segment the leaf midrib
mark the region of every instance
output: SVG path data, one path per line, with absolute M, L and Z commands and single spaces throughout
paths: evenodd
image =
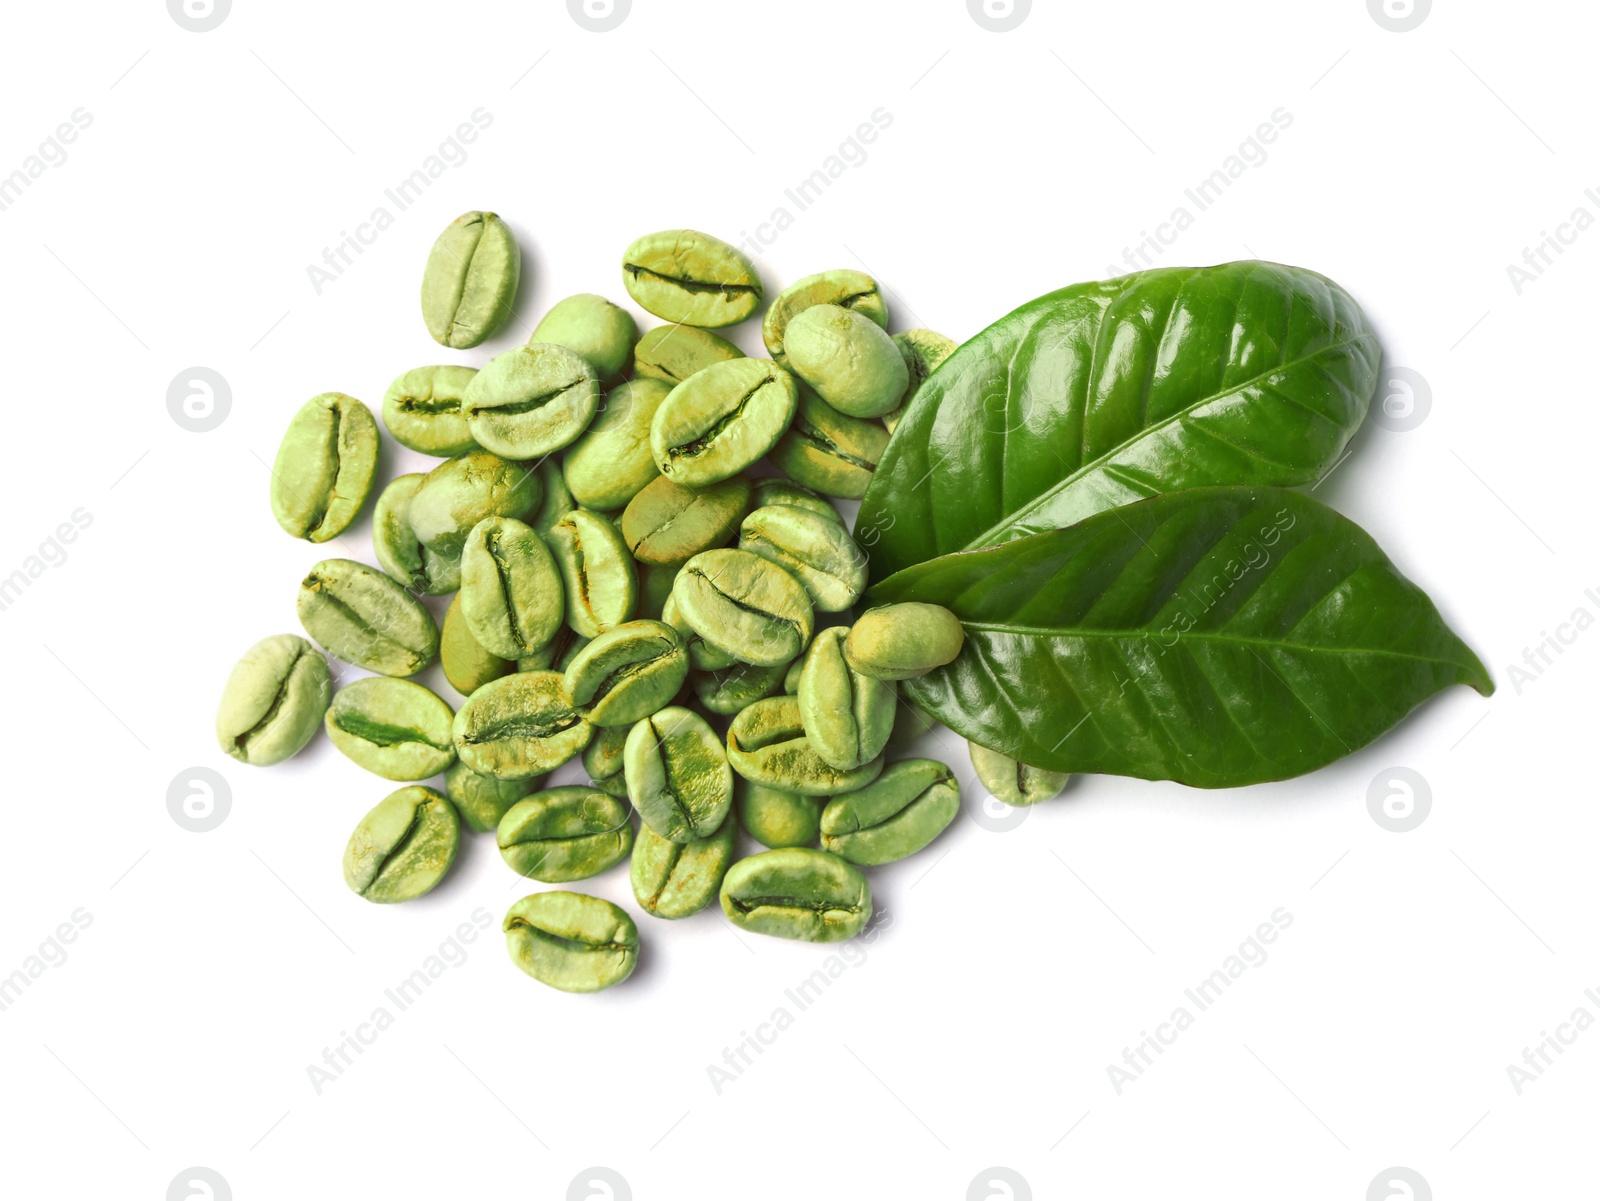
M 1179 635 L 1176 642 L 1163 646 L 1174 646 L 1180 643 L 1198 641 L 1204 643 L 1229 644 L 1244 648 L 1258 647 L 1277 650 L 1343 655 L 1376 655 L 1428 663 L 1455 663 L 1455 660 L 1397 651 L 1385 648 L 1350 647 L 1315 644 L 1222 633 L 1188 631 Z M 1009 624 L 962 621 L 966 630 L 1006 634 L 1020 637 L 1148 640 L 1159 631 L 1145 629 L 1111 630 L 1026 626 Z
M 1143 426 L 1131 436 L 1080 467 L 1026 504 L 1006 515 L 998 522 L 959 549 L 968 550 L 995 545 L 995 536 L 1039 508 L 1077 482 L 1153 432 L 1167 427 L 1193 414 L 1198 408 L 1232 396 L 1274 375 L 1309 363 L 1325 355 L 1353 346 L 1375 341 L 1375 335 L 1365 334 L 1325 346 L 1312 353 L 1281 363 L 1226 390 L 1208 394 L 1159 422 Z M 1322 420 L 1329 420 L 1295 399 L 1285 397 L 1286 401 Z M 1007 395 L 1012 390 L 1008 380 Z

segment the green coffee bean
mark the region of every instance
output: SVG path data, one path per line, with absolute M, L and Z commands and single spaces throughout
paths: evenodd
M 538 776 L 520 780 L 503 780 L 477 773 L 458 759 L 445 773 L 445 791 L 455 806 L 463 823 L 475 833 L 495 832 L 502 817 L 514 804 L 542 786 L 544 777 Z
M 835 768 L 849 771 L 881 756 L 890 735 L 897 707 L 897 685 L 857 673 L 845 660 L 844 645 L 849 629 L 837 626 L 819 632 L 807 652 L 795 697 L 809 744 L 819 757 Z
M 540 535 L 530 526 L 512 517 L 485 518 L 469 534 L 461 557 L 461 610 L 475 638 L 488 651 L 509 660 L 524 658 L 548 643 L 563 623 L 565 608 L 561 576 L 553 556 Z
M 725 545 L 734 537 L 747 508 L 751 491 L 750 482 L 740 475 L 706 487 L 690 489 L 660 475 L 631 499 L 621 520 L 622 537 L 635 558 L 644 563 L 680 565 L 698 553 Z
M 693 670 L 701 672 L 721 671 L 738 663 L 738 659 L 724 651 L 708 644 L 692 629 L 680 613 L 675 599 L 670 594 L 663 606 L 662 620 L 676 629 L 687 649 Z
M 704 641 L 747 663 L 762 665 L 788 664 L 809 643 L 813 627 L 813 605 L 801 584 L 783 568 L 747 551 L 723 549 L 704 552 L 689 560 L 680 571 L 672 592 L 680 615 Z
M 480 687 L 511 672 L 517 665 L 513 662 L 491 653 L 478 642 L 461 611 L 461 598 L 458 593 L 450 602 L 441 626 L 440 657 L 443 672 L 451 687 L 463 696 L 469 696 Z
M 421 472 L 398 475 L 380 493 L 375 503 L 373 518 L 373 550 L 380 566 L 392 579 L 410 589 L 420 591 L 419 585 L 426 585 L 428 581 L 423 559 L 424 549 L 412 530 L 409 519 L 409 509 L 412 498 L 425 477 Z
M 787 328 L 784 344 L 789 368 L 806 381 L 823 400 L 842 413 L 860 418 L 881 417 L 898 406 L 910 382 L 905 360 L 887 333 L 867 317 L 836 305 L 816 305 L 796 315 Z
M 437 595 L 455 591 L 459 586 L 460 567 L 458 559 L 437 554 L 422 544 L 416 535 L 410 521 L 410 503 L 426 477 L 419 473 L 398 476 L 381 492 L 375 505 L 373 519 L 373 547 L 375 556 L 386 574 L 411 591 L 431 595 Z
M 958 618 L 941 606 L 916 601 L 875 607 L 863 614 L 851 629 L 845 651 L 852 666 L 861 673 L 883 680 L 898 680 L 919 677 L 954 660 L 959 654 L 964 641 L 964 630 Z
M 774 695 L 780 690 L 789 665 L 759 666 L 737 662 L 725 669 L 694 674 L 691 681 L 694 694 L 703 707 L 713 713 L 724 716 L 733 716 L 755 701 Z
M 438 650 L 439 633 L 431 613 L 391 578 L 364 564 L 343 558 L 317 562 L 300 584 L 296 608 L 303 628 L 319 646 L 339 659 L 387 676 L 405 677 L 414 675 L 429 664 Z
M 474 378 L 466 390 L 462 405 L 473 437 L 485 449 L 510 459 L 536 459 L 571 444 L 588 426 L 598 408 L 601 391 L 596 371 L 582 356 L 562 346 L 532 342 L 496 356 Z
M 517 672 L 483 686 L 469 697 L 456 714 L 452 734 L 459 757 L 476 772 L 504 779 L 526 778 L 551 772 L 581 752 L 590 740 L 591 726 L 566 698 L 562 676 L 555 671 Z
M 873 908 L 870 886 L 862 873 L 838 856 L 809 848 L 792 847 L 763 852 L 735 863 L 726 873 L 719 893 L 725 915 L 739 928 L 768 935 L 814 942 L 834 942 L 851 938 L 869 922 Z
M 542 535 L 547 538 L 553 526 L 569 513 L 579 507 L 567 486 L 559 463 L 551 456 L 538 463 L 537 474 L 542 484 L 543 498 L 534 515 L 526 520 Z
M 820 757 L 807 739 L 796 697 L 782 696 L 757 701 L 742 710 L 730 725 L 727 736 L 727 759 L 732 768 L 751 782 L 808 796 L 827 796 L 852 791 L 873 781 L 884 767 L 881 756 L 851 770 L 836 769 Z
M 272 471 L 270 495 L 273 514 L 281 527 L 292 536 L 321 544 L 339 535 L 353 522 L 368 496 L 376 470 L 379 446 L 378 430 L 370 412 L 359 400 L 331 391 L 312 398 L 295 414 L 279 447 Z
M 678 843 L 709 837 L 721 825 L 732 805 L 732 776 L 720 739 L 702 717 L 682 707 L 668 707 L 638 722 L 629 733 L 624 753 L 628 797 L 647 825 L 663 837 Z
M 583 754 L 582 761 L 591 785 L 614 797 L 627 798 L 627 791 L 624 770 L 624 748 L 631 726 L 597 727 L 593 738 Z
M 608 988 L 626 979 L 635 968 L 638 952 L 638 932 L 634 923 L 623 910 L 606 900 L 567 891 L 547 891 L 523 898 L 511 906 L 503 924 L 510 958 L 521 970 L 542 983 L 566 992 L 589 993 Z
M 638 615 L 642 618 L 661 620 L 663 609 L 670 596 L 679 568 L 678 564 L 658 564 L 644 563 L 639 566 L 639 592 Z
M 497 827 L 497 845 L 506 863 L 522 876 L 548 883 L 562 883 L 585 879 L 603 872 L 621 860 L 632 849 L 634 834 L 629 806 L 599 790 L 584 786 L 567 786 L 538 792 L 520 801 L 507 811 Z
M 865 493 L 888 441 L 888 433 L 880 423 L 852 418 L 832 408 L 807 387 L 801 387 L 796 413 L 791 428 L 769 455 L 771 462 L 793 479 L 825 495 L 845 499 L 860 499 Z
M 783 692 L 788 695 L 797 695 L 799 690 L 799 681 L 805 667 L 805 656 L 803 655 L 788 666 L 784 679 Z
M 459 350 L 477 346 L 493 335 L 509 320 L 520 280 L 521 253 L 510 230 L 496 214 L 473 211 L 458 217 L 437 239 L 429 255 L 422 282 L 421 305 L 426 328 L 437 343 Z
M 929 731 L 938 724 L 935 718 L 902 696 L 899 700 L 894 725 L 889 738 L 889 746 L 898 748 L 906 746 Z
M 808 510 L 842 524 L 842 518 L 830 500 L 815 491 L 782 477 L 766 477 L 754 481 L 750 508 L 753 510 L 772 505 L 790 505 Z
M 742 350 L 714 333 L 691 325 L 674 324 L 658 327 L 644 334 L 634 349 L 634 371 L 636 378 L 655 378 L 675 385 L 715 363 L 745 357 Z
M 367 813 L 351 835 L 344 854 L 343 873 L 347 885 L 359 896 L 376 903 L 404 902 L 426 894 L 440 882 L 454 861 L 460 842 L 459 819 L 449 800 L 431 788 L 413 785 L 396 790 Z
M 776 848 L 800 846 L 814 846 L 818 840 L 823 802 L 816 798 L 788 792 L 755 783 L 741 776 L 736 780 L 735 797 L 739 819 L 748 833 L 765 847 Z
M 627 505 L 639 491 L 659 476 L 650 445 L 650 429 L 653 416 L 672 388 L 663 381 L 646 379 L 626 382 L 611 390 L 592 425 L 566 450 L 562 472 L 572 496 L 583 506 L 601 510 L 615 509 Z
M 1028 806 L 1052 799 L 1059 795 L 1071 778 L 1070 773 L 1060 773 L 1037 768 L 969 741 L 969 755 L 980 782 L 993 798 L 1013 806 Z
M 955 351 L 956 345 L 951 339 L 928 329 L 913 329 L 892 336 L 892 340 L 900 351 L 908 369 L 908 385 L 896 408 L 883 416 L 883 423 L 892 434 L 923 383 L 939 365 Z
M 837 516 L 827 517 L 813 510 L 780 504 L 754 509 L 742 520 L 738 548 L 754 553 L 784 568 L 802 584 L 819 612 L 840 612 L 854 605 L 867 586 L 867 559 Z
M 640 237 L 627 248 L 623 260 L 623 282 L 630 295 L 645 310 L 665 320 L 707 328 L 718 328 L 741 322 L 758 310 L 763 293 L 755 268 L 741 252 L 717 238 L 691 230 L 668 230 Z
M 446 591 L 459 587 L 459 560 L 467 535 L 480 520 L 498 515 L 524 519 L 539 506 L 544 491 L 541 477 L 526 463 L 508 461 L 486 451 L 473 451 L 444 462 L 427 473 L 411 499 L 407 515 L 416 538 L 428 550 L 455 565 L 456 578 Z M 429 568 L 429 579 L 444 579 L 444 571 Z
M 636 325 L 631 315 L 605 298 L 594 294 L 583 293 L 567 297 L 553 305 L 533 331 L 530 342 L 555 344 L 570 349 L 588 361 L 602 379 L 618 377 L 630 361 L 636 336 Z
M 731 811 L 715 832 L 705 838 L 682 843 L 662 837 L 647 825 L 642 826 L 634 845 L 630 873 L 631 886 L 636 900 L 648 913 L 667 919 L 687 917 L 703 909 L 714 900 L 734 854 L 736 825 Z
M 454 712 L 443 700 L 421 685 L 405 680 L 377 676 L 358 679 L 337 692 L 325 716 L 326 732 L 336 748 L 359 766 L 392 781 L 421 781 L 442 772 L 457 759 L 451 735 Z
M 793 376 L 770 360 L 742 358 L 713 365 L 675 387 L 657 409 L 652 420 L 650 443 L 656 466 L 663 476 L 687 487 L 704 487 L 730 478 L 763 457 L 789 429 L 799 394 Z
M 924 848 L 952 822 L 960 807 L 960 788 L 948 766 L 930 759 L 908 759 L 889 765 L 875 782 L 853 792 L 831 798 L 820 817 L 823 848 L 859 865 L 870 866 L 897 861 Z
M 687 652 L 675 628 L 664 623 L 647 619 L 621 623 L 596 636 L 575 656 L 564 677 L 568 696 L 596 727 L 632 725 L 667 705 L 679 691 L 690 669 Z
M 385 425 L 401 445 L 424 454 L 451 457 L 478 449 L 463 412 L 462 401 L 467 386 L 477 373 L 476 368 L 454 365 L 417 367 L 404 373 L 391 384 L 383 399 L 382 412 Z
M 888 320 L 887 306 L 876 282 L 871 276 L 851 269 L 836 269 L 804 277 L 782 291 L 769 306 L 763 322 L 763 340 L 770 354 L 781 365 L 787 366 L 784 341 L 788 325 L 799 313 L 818 305 L 836 305 L 861 314 L 882 328 L 887 328 Z
M 605 630 L 633 618 L 637 604 L 637 579 L 634 563 L 619 531 L 607 518 L 585 509 L 576 509 L 554 524 L 548 538 L 564 583 L 567 625 L 585 638 L 592 638 Z
M 328 668 L 321 654 L 309 641 L 291 634 L 279 634 L 258 641 L 239 660 L 230 673 L 217 710 L 215 727 L 219 746 L 233 758 L 250 765 L 269 766 L 294 756 L 309 742 L 321 724 L 331 696 Z

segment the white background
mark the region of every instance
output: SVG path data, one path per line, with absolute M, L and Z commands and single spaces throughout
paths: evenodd
M 77 508 L 93 521 L 0 617 L 10 758 L 0 976 L 22 967 L 77 909 L 92 921 L 0 1016 L 7 1195 L 158 1198 L 204 1165 L 240 1197 L 562 1196 L 588 1166 L 620 1173 L 619 1197 L 1383 1197 L 1397 1164 L 1420 1174 L 1437 1198 L 1589 1195 L 1600 1032 L 1585 1032 L 1519 1096 L 1506 1070 L 1600 988 L 1594 937 L 1594 669 L 1600 634 L 1580 633 L 1538 676 L 1509 669 L 1578 608 L 1600 617 L 1593 521 L 1596 232 L 1586 231 L 1518 295 L 1506 268 L 1581 205 L 1597 217 L 1592 5 L 1443 0 L 1414 32 L 1386 32 L 1358 0 L 1037 4 L 1014 32 L 983 30 L 961 0 L 639 1 L 617 30 L 588 32 L 555 0 L 399 4 L 242 0 L 213 32 L 185 32 L 156 0 L 10 8 L 0 98 L 0 176 L 18 167 L 80 106 L 93 122 L 0 216 L 8 390 L 0 576 L 21 567 Z M 319 743 L 275 770 L 234 764 L 213 743 L 212 713 L 231 662 L 259 636 L 295 629 L 295 581 L 322 551 L 283 537 L 268 512 L 266 463 L 296 406 L 330 388 L 377 403 L 391 377 L 425 361 L 478 363 L 519 341 L 551 301 L 587 289 L 621 300 L 620 251 L 638 233 L 691 225 L 739 242 L 783 205 L 795 219 L 757 258 L 769 291 L 825 267 L 866 267 L 890 291 L 894 329 L 925 324 L 962 340 L 1035 294 L 1105 273 L 1280 107 L 1293 124 L 1158 260 L 1192 265 L 1256 256 L 1317 268 L 1348 286 L 1382 330 L 1388 361 L 1426 379 L 1432 411 L 1409 433 L 1368 426 L 1318 495 L 1369 529 L 1491 667 L 1495 697 L 1453 689 L 1363 752 L 1299 781 L 1219 793 L 1093 777 L 1002 833 L 973 822 L 980 798 L 928 852 L 872 875 L 891 924 L 808 1010 L 785 998 L 831 951 L 733 934 L 715 910 L 672 925 L 639 915 L 646 951 L 635 979 L 595 998 L 555 994 L 513 970 L 492 927 L 319 1096 L 306 1072 L 480 907 L 489 926 L 528 888 L 478 836 L 446 884 L 416 904 L 376 908 L 346 891 L 338 865 L 348 830 L 390 788 Z M 476 351 L 442 352 L 423 331 L 415 291 L 429 243 L 450 218 L 472 207 L 504 213 L 528 251 L 519 323 Z M 1106 1071 L 1280 907 L 1293 919 L 1267 953 L 1119 1096 Z M 493 125 L 335 281 L 316 293 L 306 271 L 481 106 Z M 168 384 L 196 364 L 218 370 L 232 388 L 227 420 L 194 434 L 168 416 Z M 222 772 L 232 808 L 219 828 L 192 834 L 168 816 L 168 785 L 196 766 Z M 1366 803 L 1395 766 L 1421 773 L 1433 808 L 1411 833 L 1384 830 Z M 806 212 L 785 197 L 881 106 L 893 123 Z M 782 1006 L 795 1018 L 720 1095 L 707 1070 Z M 623 868 L 591 884 L 632 908 Z M 971 780 L 959 739 L 931 746 Z M 340 544 L 369 559 L 366 520 Z

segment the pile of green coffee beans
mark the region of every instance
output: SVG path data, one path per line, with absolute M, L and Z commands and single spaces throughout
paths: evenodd
M 927 329 L 887 335 L 888 309 L 874 279 L 851 269 L 814 274 L 783 291 L 767 309 L 761 332 L 772 359 L 751 359 L 712 331 L 754 316 L 764 296 L 755 268 L 732 245 L 683 229 L 638 238 L 623 255 L 623 284 L 639 306 L 670 323 L 639 336 L 629 313 L 597 295 L 575 295 L 553 306 L 523 344 L 482 367 L 420 366 L 396 378 L 382 402 L 383 423 L 402 446 L 445 460 L 428 472 L 397 477 L 378 493 L 372 520 L 376 568 L 346 558 L 316 562 L 299 585 L 298 616 L 309 638 L 276 634 L 252 647 L 231 673 L 218 713 L 217 736 L 225 752 L 248 764 L 276 764 L 303 749 L 320 724 L 343 755 L 400 787 L 361 819 L 344 852 L 347 885 L 369 902 L 406 902 L 435 888 L 454 862 L 462 831 L 494 832 L 504 860 L 522 876 L 556 885 L 591 878 L 631 857 L 632 892 L 650 916 L 681 919 L 719 899 L 726 917 L 743 930 L 824 943 L 853 937 L 872 917 L 872 892 L 861 867 L 890 863 L 925 848 L 957 815 L 961 792 L 949 766 L 923 758 L 885 764 L 885 750 L 926 732 L 933 720 L 898 697 L 898 683 L 954 660 L 965 633 L 949 610 L 916 603 L 871 608 L 851 624 L 818 625 L 851 612 L 867 585 L 866 559 L 829 498 L 860 498 L 906 404 L 955 344 Z M 272 512 L 290 535 L 323 544 L 351 526 L 372 491 L 379 454 L 378 422 L 359 400 L 328 392 L 294 415 L 272 468 Z M 570 891 L 544 891 L 515 902 L 503 923 L 512 960 L 532 977 L 564 991 L 593 992 L 626 979 L 639 954 L 636 922 L 610 901 Z M 503 220 L 477 211 L 457 219 L 433 245 L 421 287 L 424 324 L 442 346 L 472 348 L 505 325 L 518 288 L 520 252 Z M 1066 780 L 972 747 L 978 777 L 999 800 L 1026 805 L 1059 793 Z M 439 657 L 446 680 L 466 698 L 458 711 L 412 678 Z M 377 674 L 332 691 L 324 652 Z M 547 775 L 581 754 L 588 785 L 544 788 Z M 454 594 L 440 626 L 418 597 Z M 739 858 L 737 826 L 770 850 Z M 763 458 L 783 475 L 751 475 Z M 444 773 L 442 789 L 416 784 Z

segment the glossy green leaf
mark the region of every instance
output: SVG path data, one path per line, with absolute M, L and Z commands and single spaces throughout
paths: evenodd
M 1288 778 L 1320 767 L 1372 741 L 1432 694 L 1461 682 L 1487 695 L 1494 687 L 1478 658 L 1450 631 L 1426 594 L 1405 578 L 1362 529 L 1308 496 L 1275 488 L 1218 487 L 1176 492 L 1089 518 L 1073 527 L 925 562 L 876 585 L 869 602 L 925 601 L 947 606 L 963 621 L 967 641 L 954 663 L 901 685 L 905 697 L 972 741 L 1041 768 L 1175 780 L 1199 787 L 1225 787 Z
M 1357 303 L 1336 284 L 1308 270 L 1249 260 L 1207 268 L 1165 268 L 1063 289 L 1022 306 L 959 348 L 925 381 L 891 439 L 862 503 L 855 536 L 870 555 L 873 581 L 930 558 L 1070 525 L 1098 512 L 1173 490 L 1210 485 L 1292 485 L 1314 481 L 1330 468 L 1366 414 L 1376 383 L 1381 351 Z

